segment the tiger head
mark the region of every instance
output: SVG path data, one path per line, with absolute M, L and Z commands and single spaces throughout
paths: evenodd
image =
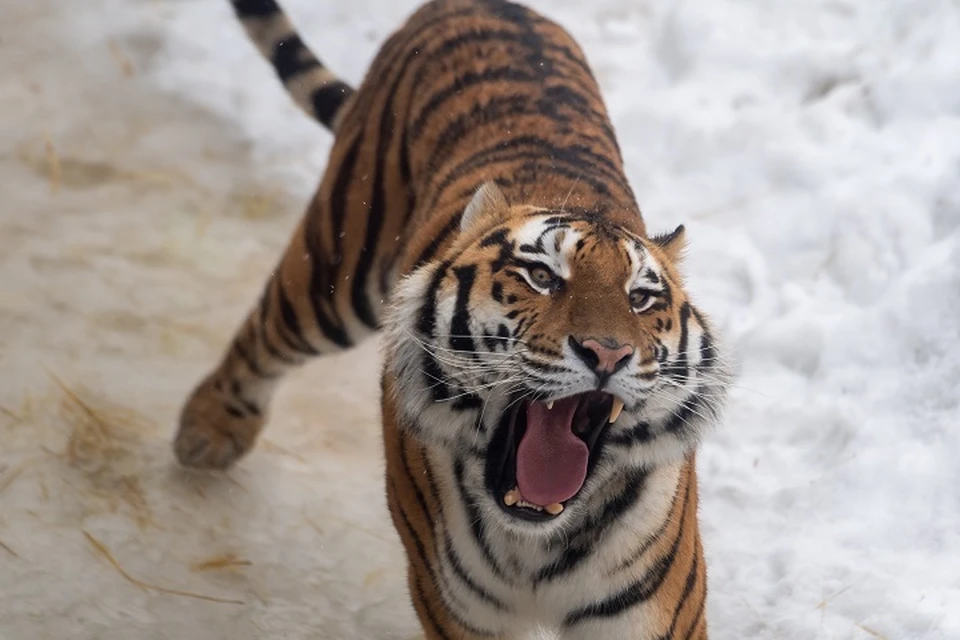
M 602 217 L 508 204 L 498 188 L 489 183 L 480 188 L 462 215 L 460 236 L 442 257 L 415 270 L 398 285 L 387 322 L 387 369 L 395 376 L 394 399 L 402 427 L 448 457 L 457 488 L 487 516 L 512 529 L 546 531 L 603 503 L 605 487 L 657 466 L 678 462 L 698 445 L 706 428 L 717 418 L 725 393 L 726 369 L 714 334 L 704 316 L 689 302 L 676 266 L 683 246 L 683 226 L 667 236 L 645 238 L 639 218 L 616 223 Z

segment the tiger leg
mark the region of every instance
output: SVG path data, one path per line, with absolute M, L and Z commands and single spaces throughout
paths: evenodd
M 317 237 L 319 209 L 315 204 L 300 224 L 274 273 L 267 282 L 260 300 L 237 331 L 219 365 L 196 386 L 182 410 L 174 450 L 181 464 L 189 467 L 224 469 L 250 450 L 264 424 L 271 399 L 282 377 L 312 357 L 348 348 L 373 332 L 373 328 L 356 320 L 351 308 L 332 294 L 334 279 L 343 279 L 337 272 L 339 262 L 328 259 Z

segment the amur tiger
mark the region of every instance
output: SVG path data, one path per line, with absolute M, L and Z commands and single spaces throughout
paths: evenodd
M 382 374 L 382 415 L 388 507 L 408 558 L 408 591 L 428 639 L 526 638 L 542 629 L 564 640 L 706 638 L 706 569 L 699 531 L 695 450 L 721 409 L 728 373 L 709 322 L 687 297 L 678 268 L 684 245 L 683 226 L 666 235 L 649 235 L 624 172 L 622 157 L 595 80 L 579 46 L 564 29 L 527 8 L 502 0 L 435 0 L 422 6 L 382 47 L 356 93 L 312 56 L 274 0 L 232 0 L 233 8 L 298 105 L 336 134 L 325 176 L 264 291 L 215 369 L 196 387 L 183 409 L 174 448 L 180 462 L 189 467 L 226 468 L 250 450 L 263 426 L 272 396 L 282 375 L 315 356 L 349 348 L 382 327 L 386 344 Z

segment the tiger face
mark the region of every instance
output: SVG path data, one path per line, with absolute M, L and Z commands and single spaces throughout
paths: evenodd
M 603 488 L 619 476 L 679 461 L 695 447 L 721 407 L 727 375 L 716 339 L 702 314 L 689 303 L 676 267 L 684 229 L 652 240 L 602 218 L 520 206 L 509 207 L 496 187 L 484 185 L 464 212 L 460 237 L 442 258 L 417 270 L 399 285 L 387 326 L 387 367 L 396 377 L 396 402 L 404 429 L 449 455 L 457 483 L 487 516 L 518 532 L 545 532 L 585 513 L 603 500 Z

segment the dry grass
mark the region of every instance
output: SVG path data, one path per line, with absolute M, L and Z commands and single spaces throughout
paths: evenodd
M 394 540 L 376 531 L 339 517 L 331 513 L 327 513 L 323 516 L 327 519 L 340 524 L 346 528 L 362 532 L 372 537 L 390 544 L 396 543 Z M 310 518 L 304 514 L 304 519 L 308 525 L 318 533 L 323 535 L 324 531 L 322 527 Z
M 20 146 L 17 153 L 18 159 L 48 181 L 52 193 L 56 194 L 63 188 L 84 188 L 110 183 L 127 183 L 142 187 L 186 189 L 206 197 L 212 197 L 212 192 L 193 180 L 191 176 L 174 168 L 132 168 L 115 164 L 111 161 L 79 156 L 59 150 L 48 132 L 41 133 L 42 151 L 38 153 L 35 141 Z
M 132 61 L 115 42 L 109 42 L 108 47 L 111 55 L 117 63 L 121 71 L 125 77 L 131 77 L 135 74 L 135 69 Z
M 249 560 L 243 559 L 232 553 L 225 553 L 191 565 L 190 570 L 196 572 L 201 572 L 214 570 L 233 569 L 241 567 L 251 566 L 253 564 Z
M 8 553 L 12 556 L 16 558 L 20 558 L 20 555 L 7 544 L 0 539 L 0 549 L 2 549 Z
M 11 471 L 5 468 L 0 471 L 0 495 L 22 474 L 26 467 L 26 462 L 15 467 Z
M 306 463 L 309 461 L 306 458 L 295 452 L 279 445 L 266 438 L 261 437 L 259 441 L 259 446 L 265 451 L 275 452 L 285 456 L 293 458 L 302 463 Z
M 11 424 L 14 425 L 19 424 L 23 422 L 23 418 L 12 410 L 0 405 L 0 414 L 12 420 Z
M 153 591 L 178 596 L 219 603 L 243 605 L 245 601 L 231 599 L 220 598 L 203 594 L 165 587 L 149 583 L 138 579 L 129 574 L 115 558 L 104 544 L 87 531 L 81 531 L 98 554 L 107 560 L 122 577 L 132 584 L 145 591 Z
M 389 575 L 391 569 L 384 567 L 382 567 L 367 573 L 364 577 L 363 584 L 365 588 L 369 588 L 380 583 L 383 579 Z
M 887 636 L 884 635 L 864 625 L 857 623 L 855 626 L 871 636 L 879 640 L 888 640 Z
M 62 181 L 62 166 L 59 155 L 53 142 L 49 134 L 45 131 L 43 135 L 45 156 L 46 160 L 48 176 L 51 192 L 55 194 L 59 192 Z
M 269 218 L 276 215 L 282 208 L 279 202 L 280 190 L 275 188 L 264 192 L 254 193 L 246 193 L 240 196 L 241 214 L 244 219 L 254 221 Z
M 101 402 L 96 406 L 82 397 L 83 393 L 75 390 L 54 374 L 47 371 L 61 392 L 57 415 L 68 426 L 69 432 L 65 451 L 61 455 L 73 467 L 81 471 L 89 484 L 82 489 L 85 499 L 93 499 L 106 504 L 114 512 L 121 504 L 131 511 L 141 528 L 153 523 L 153 517 L 141 481 L 143 465 L 143 435 L 153 427 L 146 419 L 131 410 Z

